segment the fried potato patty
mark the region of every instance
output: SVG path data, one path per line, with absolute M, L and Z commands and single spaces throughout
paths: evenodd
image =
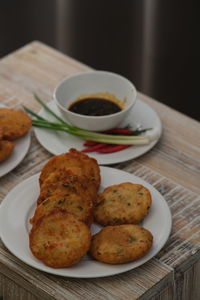
M 60 209 L 70 212 L 68 213 L 73 213 L 77 218 L 85 223 L 90 226 L 92 224 L 93 218 L 93 202 L 92 200 L 88 198 L 84 198 L 84 195 L 75 194 L 71 193 L 73 194 L 64 195 L 60 194 L 52 196 L 46 199 L 39 205 L 37 207 L 33 216 L 29 222 L 33 224 L 38 221 L 38 219 L 45 215 L 49 214 L 51 211 L 57 208 L 62 208 Z
M 97 198 L 97 202 L 94 211 L 94 217 L 96 221 L 103 226 L 108 225 L 133 224 L 136 224 L 142 221 L 143 219 L 148 213 L 152 201 L 151 199 L 151 195 L 148 189 L 141 185 L 127 182 L 116 185 L 113 185 L 106 188 L 103 192 L 99 194 Z
M 9 108 L 0 108 L 0 127 L 2 130 L 3 134 L 3 138 L 9 140 L 13 140 L 18 138 L 24 135 L 28 132 L 32 125 L 32 123 L 31 119 L 27 114 L 27 113 L 22 110 L 18 110 Z
M 7 159 L 11 154 L 14 148 L 14 143 L 11 141 L 4 140 L 0 140 L 0 162 L 1 162 Z
M 59 155 L 52 157 L 46 164 L 43 168 L 41 172 L 39 180 L 41 186 L 44 181 L 49 175 L 49 174 L 62 167 L 64 168 L 77 167 L 81 168 L 84 174 L 89 178 L 94 181 L 96 188 L 96 190 L 98 190 L 100 183 L 100 169 L 96 160 L 81 152 L 75 149 L 70 149 L 69 152 Z
M 53 268 L 67 267 L 79 262 L 80 259 L 86 254 L 89 249 L 91 241 L 91 235 L 88 226 L 84 223 L 79 220 L 73 215 L 65 211 L 59 210 L 55 210 L 46 215 L 40 218 L 33 226 L 29 236 L 30 248 L 34 256 L 40 260 L 45 264 Z
M 40 193 L 39 197 L 37 201 L 37 204 L 39 204 L 47 198 L 54 195 L 63 193 L 61 194 L 65 195 L 70 194 L 70 193 L 82 195 L 82 197 L 91 199 L 94 201 L 96 197 L 97 193 L 96 194 L 96 189 L 93 182 L 90 181 L 87 176 L 83 175 L 76 175 L 70 170 L 63 168 L 59 168 L 61 169 L 56 169 L 54 172 L 50 173 L 41 186 Z
M 3 138 L 3 131 L 1 127 L 0 129 L 0 140 L 4 139 Z
M 129 262 L 134 261 L 144 256 L 150 249 L 152 245 L 153 241 L 153 237 L 151 233 L 146 229 L 141 226 L 137 225 L 129 224 L 124 225 L 108 226 L 105 227 L 99 232 L 92 237 L 90 252 L 93 257 L 97 260 L 107 263 L 112 264 L 117 264 Z

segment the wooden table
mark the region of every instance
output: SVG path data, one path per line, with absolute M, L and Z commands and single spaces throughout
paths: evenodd
M 149 152 L 137 159 L 113 166 L 141 177 L 157 188 L 165 198 L 171 210 L 173 218 L 172 232 L 168 241 L 162 250 L 152 259 L 140 267 L 125 273 L 110 277 L 90 279 L 77 279 L 60 277 L 44 273 L 28 266 L 14 256 L 0 243 L 0 295 L 5 300 L 10 299 L 14 300 L 21 299 L 31 300 L 36 299 L 115 299 L 167 299 L 195 300 L 200 299 L 200 290 L 199 286 L 200 274 L 200 196 L 200 123 L 140 93 L 139 97 L 157 111 L 163 124 L 163 134 L 157 145 Z M 18 108 L 23 103 L 36 111 L 40 109 L 33 99 L 32 93 L 36 92 L 47 102 L 51 100 L 53 91 L 58 82 L 65 77 L 84 71 L 90 70 L 90 68 L 70 58 L 39 42 L 33 42 L 0 60 L 0 101 L 9 106 Z M 32 133 L 32 142 L 28 153 L 22 163 L 11 172 L 0 179 L 0 200 L 17 184 L 26 178 L 40 171 L 45 162 L 51 155 L 41 147 Z

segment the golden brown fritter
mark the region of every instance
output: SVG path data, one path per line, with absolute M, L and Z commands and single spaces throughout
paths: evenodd
M 137 225 L 129 224 L 124 225 L 108 226 L 105 227 L 99 232 L 92 237 L 92 241 L 90 251 L 91 255 L 97 260 L 107 263 L 112 264 L 117 264 L 129 262 L 134 261 L 144 256 L 150 249 L 152 245 L 153 241 L 153 237 L 151 233 L 146 229 L 141 226 Z
M 58 169 L 63 168 L 65 168 L 78 167 L 82 169 L 84 175 L 91 179 L 90 180 L 94 181 L 96 188 L 96 190 L 98 190 L 100 183 L 100 169 L 96 160 L 79 151 L 75 149 L 70 149 L 69 152 L 59 155 L 52 157 L 46 164 L 43 168 L 39 179 L 40 184 L 41 186 L 44 181 L 49 175 L 51 173 Z
M 91 241 L 91 235 L 88 226 L 84 223 L 77 219 L 74 215 L 62 210 L 55 210 L 46 215 L 45 215 L 38 220 L 33 226 L 29 236 L 30 248 L 34 256 L 40 260 L 45 264 L 50 267 L 54 268 L 58 268 L 67 267 L 79 262 L 82 257 L 86 254 L 89 249 Z
M 54 172 L 50 173 L 41 186 L 39 198 L 38 197 L 37 203 L 39 204 L 47 198 L 54 195 L 59 194 L 67 195 L 72 193 L 74 194 L 78 194 L 85 198 L 86 199 L 90 198 L 89 199 L 94 201 L 96 198 L 96 189 L 93 182 L 90 181 L 87 176 L 83 175 L 76 175 L 70 170 L 63 168 L 59 168 L 61 169 L 56 169 Z
M 23 110 L 19 110 L 8 108 L 0 108 L 0 128 L 2 129 L 3 135 L 3 139 L 12 140 L 16 139 L 24 135 L 28 132 L 32 125 L 32 122 L 29 116 Z
M 100 177 L 100 169 L 97 160 L 91 157 L 84 153 L 73 148 L 69 150 L 69 153 L 74 156 L 78 158 L 79 157 L 82 161 L 84 166 L 83 168 L 85 175 L 86 175 L 95 181 L 97 187 L 97 191 L 99 189 L 100 185 L 101 178 Z
M 97 198 L 97 202 L 94 211 L 94 217 L 96 221 L 103 226 L 108 225 L 132 224 L 136 224 L 142 221 L 145 216 L 147 215 L 152 202 L 150 193 L 148 189 L 141 185 L 127 182 L 116 185 L 113 185 L 106 188 L 103 192 L 99 194 Z
M 90 226 L 92 224 L 93 218 L 93 202 L 92 200 L 88 198 L 84 198 L 84 195 L 82 195 L 71 193 L 72 194 L 64 195 L 55 195 L 50 197 L 46 199 L 39 205 L 37 207 L 34 215 L 30 222 L 33 224 L 40 218 L 43 216 L 48 214 L 53 210 L 57 208 L 62 208 L 60 209 L 70 212 L 68 213 L 73 213 L 77 218 L 85 223 Z
M 14 143 L 11 141 L 4 140 L 0 140 L 0 162 L 1 162 L 7 159 L 11 154 L 14 148 Z
M 3 131 L 0 127 L 0 140 L 4 139 L 3 138 Z

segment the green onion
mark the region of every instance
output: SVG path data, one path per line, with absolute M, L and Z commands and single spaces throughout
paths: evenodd
M 89 140 L 91 141 L 110 144 L 131 145 L 144 145 L 149 143 L 153 140 L 157 138 L 157 136 L 130 136 L 107 134 L 99 133 L 82 129 L 75 126 L 69 124 L 62 119 L 51 110 L 38 96 L 34 94 L 36 101 L 40 103 L 44 109 L 46 111 L 54 117 L 58 122 L 53 122 L 46 119 L 40 116 L 25 106 L 24 109 L 25 111 L 34 117 L 32 121 L 33 126 L 46 129 L 58 131 L 62 131 L 79 137 L 85 140 Z M 143 132 L 147 130 L 144 129 Z

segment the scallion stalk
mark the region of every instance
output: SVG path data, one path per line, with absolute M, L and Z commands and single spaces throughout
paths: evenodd
M 62 119 L 51 110 L 38 96 L 34 94 L 36 101 L 40 103 L 44 109 L 56 119 L 60 122 L 59 123 L 50 121 L 40 116 L 28 108 L 24 106 L 24 110 L 35 118 L 32 121 L 33 126 L 50 130 L 62 131 L 73 135 L 78 136 L 83 139 L 101 143 L 113 144 L 126 145 L 144 145 L 158 137 L 156 136 L 133 136 L 119 135 L 99 133 L 82 129 L 75 126 L 69 124 Z

